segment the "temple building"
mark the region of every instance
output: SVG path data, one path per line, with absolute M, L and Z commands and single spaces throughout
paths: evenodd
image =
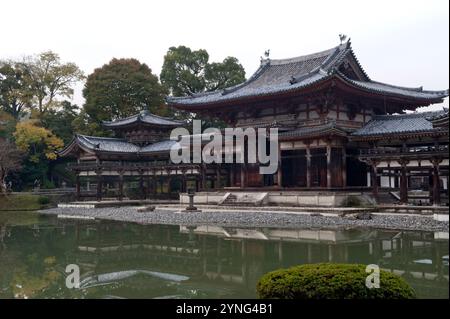
M 433 200 L 439 202 L 440 190 L 447 189 L 448 173 L 448 110 L 433 113 L 403 114 L 407 111 L 414 111 L 418 108 L 441 102 L 448 96 L 448 91 L 428 91 L 421 87 L 411 88 L 392 85 L 371 80 L 358 61 L 349 41 L 332 49 L 300 57 L 280 60 L 263 59 L 259 68 L 246 82 L 226 89 L 183 97 L 167 97 L 169 107 L 196 113 L 202 116 L 220 118 L 232 127 L 277 127 L 279 131 L 279 169 L 274 179 L 268 179 L 258 173 L 258 165 L 235 165 L 230 173 L 235 176 L 231 185 L 242 188 L 276 187 L 280 189 L 317 189 L 340 190 L 372 186 L 374 195 L 378 196 L 378 187 L 382 186 L 400 190 L 399 200 L 406 203 L 409 189 L 417 182 L 416 176 L 432 177 L 425 187 L 434 189 Z
M 77 194 L 81 196 L 80 179 L 96 183 L 96 197 L 101 198 L 106 191 L 102 185 L 111 185 L 119 199 L 124 196 L 123 184 L 126 180 L 138 183 L 142 198 L 166 192 L 182 192 L 192 186 L 198 190 L 249 191 L 314 191 L 341 192 L 357 190 L 371 192 L 375 199 L 382 200 L 385 195 L 404 203 L 412 199 L 412 190 L 421 190 L 420 196 L 427 193 L 423 201 L 438 204 L 447 197 L 449 167 L 448 110 L 420 113 L 415 112 L 417 108 L 443 102 L 449 90 L 435 91 L 397 86 L 373 81 L 361 66 L 349 41 L 331 49 L 304 56 L 282 60 L 262 59 L 259 69 L 244 83 L 229 88 L 182 97 L 167 97 L 166 101 L 169 107 L 198 114 L 201 118 L 213 118 L 223 120 L 230 128 L 279 128 L 279 160 L 277 173 L 270 176 L 259 174 L 259 164 L 173 164 L 170 159 L 170 148 L 177 142 L 169 140 L 170 130 L 185 123 L 144 112 L 131 117 L 102 124 L 116 133 L 117 138 L 103 138 L 78 135 L 59 155 L 76 157 L 78 162 L 71 166 L 77 174 Z
M 176 127 L 185 126 L 184 122 L 155 115 L 147 111 L 143 111 L 136 115 L 110 122 L 103 122 L 103 126 L 113 131 L 117 137 L 113 138 L 87 136 L 77 134 L 68 146 L 58 154 L 62 157 L 69 157 L 76 158 L 76 163 L 70 163 L 69 167 L 76 173 L 76 188 L 77 198 L 93 196 L 100 200 L 105 196 L 116 197 L 121 200 L 125 196 L 129 198 L 143 198 L 154 197 L 164 193 L 185 192 L 188 184 L 192 187 L 201 188 L 198 184 L 202 182 L 206 185 L 207 169 L 198 164 L 184 164 L 176 165 L 170 162 L 170 150 L 177 142 L 169 139 L 171 130 Z M 124 188 L 125 184 L 135 184 L 135 188 L 129 187 L 127 192 Z M 212 172 L 214 181 L 218 174 L 213 167 Z M 81 187 L 82 183 L 87 185 L 83 193 Z M 90 189 L 91 184 L 95 185 L 95 190 Z

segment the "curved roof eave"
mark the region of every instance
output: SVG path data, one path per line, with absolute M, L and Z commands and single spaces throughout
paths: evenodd
M 75 147 L 78 147 L 86 152 L 94 154 L 96 150 L 88 148 L 80 141 L 79 136 L 81 135 L 75 134 L 70 143 L 60 151 L 56 153 L 58 154 L 57 155 L 61 157 L 65 157 L 68 156 Z
M 284 90 L 276 92 L 268 92 L 263 94 L 243 96 L 239 97 L 210 102 L 198 103 L 189 103 L 171 102 L 171 105 L 179 108 L 188 109 L 197 109 L 207 107 L 220 106 L 239 101 L 243 102 L 254 99 L 263 99 L 270 97 L 288 94 L 298 91 L 300 92 L 304 90 L 327 82 L 334 79 L 340 80 L 344 84 L 352 88 L 363 91 L 370 94 L 380 95 L 378 96 L 385 98 L 390 96 L 409 100 L 412 102 L 421 102 L 426 104 L 442 102 L 443 99 L 449 96 L 449 90 L 439 91 L 418 91 L 418 88 L 412 88 L 400 87 L 378 82 L 369 81 L 368 86 L 372 83 L 378 85 L 395 88 L 399 90 L 403 90 L 411 92 L 411 94 L 404 94 L 373 89 L 366 88 L 359 84 L 358 81 L 352 80 L 346 77 L 338 71 L 334 71 L 334 72 L 303 86 L 288 88 Z M 414 96 L 417 93 L 424 93 L 434 94 L 437 96 L 424 97 L 426 96 Z

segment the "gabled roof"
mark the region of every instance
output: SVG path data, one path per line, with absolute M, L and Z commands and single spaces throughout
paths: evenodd
M 435 112 L 429 112 L 395 115 L 383 115 L 375 116 L 374 118 L 361 128 L 355 131 L 350 135 L 353 137 L 366 137 L 385 136 L 394 134 L 404 134 L 427 133 L 440 132 L 440 130 L 434 128 L 432 123 L 429 119 L 433 118 L 443 116 L 446 111 L 437 111 Z
M 132 116 L 114 121 L 103 121 L 103 126 L 110 128 L 115 128 L 127 126 L 136 124 L 140 123 L 152 125 L 156 126 L 171 127 L 175 127 L 186 124 L 182 121 L 176 120 L 165 117 L 160 116 L 150 113 L 147 109 L 139 113 Z
M 118 153 L 138 155 L 139 154 L 146 153 L 169 152 L 172 146 L 178 143 L 178 142 L 170 140 L 165 140 L 141 147 L 132 143 L 127 142 L 125 139 L 117 138 L 98 137 L 82 135 L 77 134 L 73 139 L 69 145 L 59 152 L 59 155 L 63 157 L 69 155 L 74 148 L 79 147 L 87 152 L 98 153 Z
M 290 59 L 276 60 L 267 59 L 262 61 L 260 68 L 244 83 L 226 89 L 196 94 L 184 97 L 167 97 L 166 101 L 171 106 L 188 109 L 194 106 L 204 106 L 249 98 L 266 96 L 304 89 L 331 79 L 336 79 L 348 86 L 375 94 L 390 95 L 417 100 L 428 100 L 436 102 L 448 96 L 448 90 L 442 91 L 426 91 L 421 88 L 408 88 L 372 81 L 361 67 L 351 47 L 350 41 L 331 49 L 317 53 Z M 350 78 L 342 73 L 341 67 L 345 61 L 351 61 L 355 72 L 359 76 Z

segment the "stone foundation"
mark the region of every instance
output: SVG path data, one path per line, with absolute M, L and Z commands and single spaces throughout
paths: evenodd
M 245 206 L 299 206 L 336 207 L 342 206 L 345 201 L 350 197 L 356 197 L 364 204 L 369 204 L 367 196 L 359 192 L 312 192 L 290 191 L 254 192 L 236 191 L 232 192 L 219 191 L 215 192 L 199 192 L 194 195 L 194 204 L 223 205 L 231 194 L 235 200 L 233 204 Z M 184 193 L 180 195 L 180 204 L 187 205 L 189 201 L 188 195 Z

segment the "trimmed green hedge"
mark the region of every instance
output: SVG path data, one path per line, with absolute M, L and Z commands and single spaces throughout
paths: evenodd
M 379 299 L 412 299 L 416 296 L 414 291 L 403 278 L 386 271 L 380 270 L 380 288 L 374 288 L 370 289 L 366 287 L 366 279 L 369 274 L 365 270 L 367 265 L 351 264 L 337 264 L 308 264 L 294 267 L 287 269 L 282 269 L 270 272 L 262 276 L 257 284 L 257 293 L 259 298 L 266 299 Z

